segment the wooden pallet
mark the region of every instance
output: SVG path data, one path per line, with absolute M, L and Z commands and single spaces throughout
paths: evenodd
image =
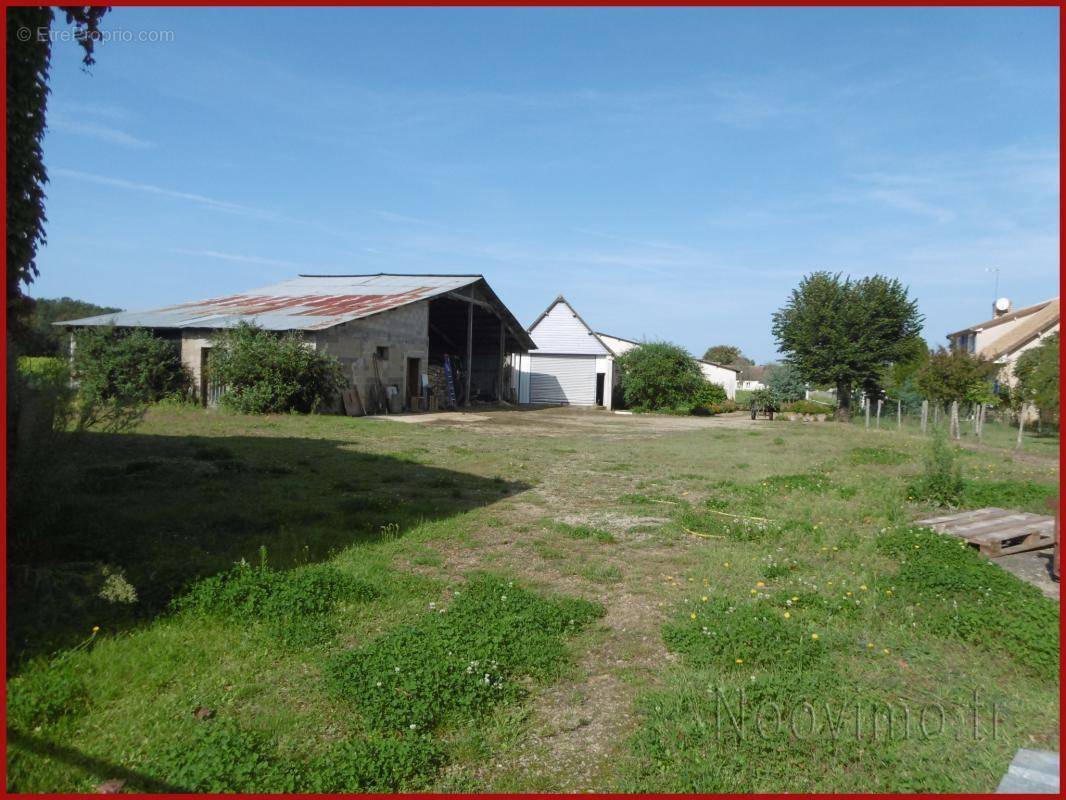
M 958 537 L 979 548 L 983 554 L 993 558 L 1013 553 L 1049 547 L 1055 543 L 1055 526 L 1053 517 L 994 508 L 985 508 L 921 520 L 917 524 L 947 534 Z

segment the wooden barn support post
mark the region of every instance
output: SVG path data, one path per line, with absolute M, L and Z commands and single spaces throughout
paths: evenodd
M 463 405 L 469 408 L 471 397 L 472 353 L 473 325 L 473 318 L 474 306 L 471 301 L 468 305 L 467 333 L 466 350 L 466 356 L 464 366 L 464 372 L 465 392 Z
M 499 357 L 497 383 L 497 401 L 504 401 L 504 368 L 506 357 L 505 347 L 506 343 L 506 327 L 504 319 L 501 316 L 500 321 L 499 350 Z

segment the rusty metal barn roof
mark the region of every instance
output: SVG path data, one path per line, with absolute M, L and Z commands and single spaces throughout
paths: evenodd
M 321 330 L 450 292 L 484 281 L 481 275 L 421 275 L 373 274 L 340 276 L 302 275 L 297 278 L 243 293 L 145 311 L 127 311 L 54 323 L 65 326 L 104 326 L 167 328 L 230 328 L 244 320 L 269 330 Z M 501 302 L 501 310 L 513 319 Z

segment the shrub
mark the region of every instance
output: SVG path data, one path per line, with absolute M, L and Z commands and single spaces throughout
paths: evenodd
M 715 403 L 717 395 L 703 376 L 697 361 L 682 347 L 666 342 L 649 342 L 629 350 L 617 359 L 616 363 L 621 372 L 621 383 L 625 404 L 634 410 L 655 411 L 667 411 L 687 413 L 702 400 Z M 725 399 L 723 390 L 721 400 Z
M 747 408 L 761 411 L 775 411 L 779 410 L 780 404 L 774 394 L 768 389 L 759 389 L 751 392 L 747 400 Z
M 75 344 L 71 365 L 72 376 L 78 387 L 78 427 L 99 426 L 106 430 L 115 431 L 128 429 L 139 422 L 149 404 L 167 398 L 183 398 L 188 396 L 191 385 L 190 375 L 181 362 L 177 346 L 142 329 L 128 331 L 99 327 L 79 330 L 75 334 Z
M 604 613 L 601 606 L 571 598 L 547 599 L 497 577 L 481 575 L 470 579 L 449 608 L 431 611 L 411 625 L 396 628 L 360 648 L 339 655 L 328 668 L 329 684 L 359 712 L 367 726 L 378 732 L 429 731 L 451 717 L 474 718 L 503 699 L 516 696 L 520 690 L 517 680 L 526 675 L 540 680 L 554 676 L 566 659 L 563 637 Z
M 964 485 L 956 450 L 949 445 L 943 431 L 938 428 L 933 431 L 924 461 L 924 472 L 920 479 L 909 487 L 908 496 L 916 500 L 930 502 L 939 506 L 956 507 L 961 501 Z
M 955 637 L 975 644 L 987 650 L 1008 656 L 1047 680 L 1052 680 L 1058 671 L 1059 625 L 1057 604 L 1044 597 L 1041 592 L 982 556 L 963 541 L 925 529 L 895 528 L 879 534 L 876 546 L 881 553 L 899 558 L 900 569 L 888 579 L 897 600 L 904 602 L 921 601 L 921 611 L 913 616 L 916 623 L 939 635 Z
M 333 356 L 315 351 L 295 333 L 279 335 L 243 322 L 232 329 L 218 332 L 213 339 L 213 347 L 208 364 L 208 377 L 226 388 L 219 401 L 225 407 L 243 413 L 281 413 L 293 411 L 308 413 L 334 402 L 337 395 L 346 385 L 339 363 Z

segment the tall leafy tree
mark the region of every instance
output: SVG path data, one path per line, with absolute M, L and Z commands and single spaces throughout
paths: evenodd
M 941 404 L 968 401 L 975 402 L 991 398 L 991 381 L 999 369 L 999 365 L 957 348 L 949 349 L 940 346 L 936 351 L 930 353 L 927 360 L 920 366 L 915 375 L 915 383 L 924 397 Z
M 13 331 L 24 318 L 28 304 L 22 293 L 24 286 L 32 282 L 38 274 L 36 259 L 37 250 L 45 241 L 44 185 L 48 182 L 41 145 L 46 126 L 46 114 L 51 51 L 50 31 L 54 20 L 54 9 L 50 7 L 7 7 L 7 105 L 6 114 L 7 136 L 6 154 L 7 174 L 7 265 L 8 329 Z M 101 6 L 58 7 L 65 14 L 67 23 L 75 25 L 75 38 L 84 50 L 83 64 L 86 68 L 94 63 L 93 52 L 95 43 L 100 37 L 99 22 L 109 8 Z
M 1016 389 L 1021 401 L 1035 405 L 1039 411 L 1041 420 L 1058 421 L 1060 392 L 1059 375 L 1059 334 L 1055 333 L 1045 339 L 1041 344 L 1022 353 L 1012 369 L 1017 382 Z
M 740 347 L 732 345 L 715 345 L 707 348 L 703 356 L 703 360 L 727 366 L 736 366 L 751 365 L 755 362 L 743 354 Z
M 913 352 L 914 341 L 919 335 L 923 319 L 905 287 L 897 280 L 877 275 L 856 280 L 820 270 L 806 276 L 792 292 L 786 305 L 774 313 L 772 330 L 788 364 L 795 368 L 806 381 L 815 384 L 830 384 L 836 386 L 838 402 L 836 414 L 838 419 L 850 418 L 852 393 L 857 386 L 874 386 L 886 367 Z

